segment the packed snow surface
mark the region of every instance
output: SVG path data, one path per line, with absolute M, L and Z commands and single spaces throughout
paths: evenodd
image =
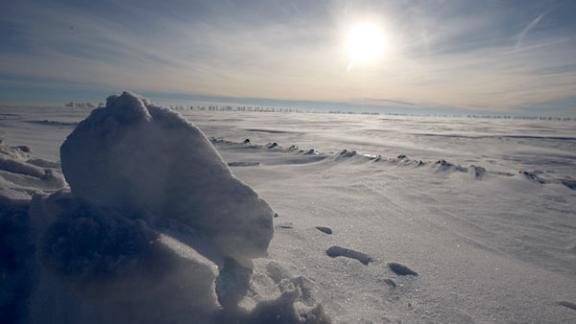
M 179 111 L 182 116 L 203 131 L 217 151 L 181 127 L 161 127 L 171 113 L 141 100 L 132 114 L 140 115 L 137 127 L 103 123 L 139 144 L 132 152 L 126 144 L 121 148 L 98 140 L 94 150 L 79 147 L 66 152 L 66 146 L 97 128 L 83 121 L 63 148 L 62 167 L 72 190 L 46 196 L 65 184 L 48 184 L 45 171 L 60 180 L 59 147 L 78 124 L 90 114 L 89 110 L 73 108 L 5 108 L 0 111 L 0 125 L 5 163 L 0 165 L 5 200 L 0 217 L 3 280 L 0 304 L 14 316 L 28 312 L 57 322 L 64 317 L 97 321 L 103 313 L 112 321 L 141 320 L 178 322 L 193 318 L 208 321 L 278 323 L 326 321 L 324 312 L 336 323 L 576 323 L 576 125 L 575 121 L 459 118 L 254 112 Z M 260 244 L 246 242 L 249 253 L 236 254 L 221 237 L 242 235 L 213 219 L 197 223 L 190 194 L 197 187 L 184 180 L 174 197 L 163 197 L 161 179 L 172 179 L 152 172 L 146 166 L 183 174 L 183 179 L 199 176 L 197 164 L 182 166 L 191 153 L 200 151 L 207 164 L 225 174 L 228 166 L 256 200 L 242 202 L 252 206 L 267 203 L 275 231 L 267 249 L 252 249 Z M 104 165 L 92 166 L 94 175 L 76 164 L 68 173 L 66 157 L 90 166 L 96 153 L 107 157 L 115 152 L 128 165 L 118 165 L 118 173 L 131 180 L 110 187 L 133 189 L 108 193 L 105 188 L 112 172 Z M 34 252 L 30 244 L 13 242 L 37 242 L 29 227 L 45 231 L 43 250 Z M 243 291 L 239 312 L 222 306 L 225 298 L 233 304 Z M 216 203 L 232 204 L 235 195 L 223 194 Z M 125 292 L 110 301 L 101 298 L 112 290 Z M 42 194 L 27 211 L 26 203 L 34 193 Z M 161 211 L 178 207 L 181 212 L 160 217 Z M 141 267 L 161 259 L 165 268 Z M 213 231 L 221 234 L 200 239 L 195 234 Z M 15 290 L 28 298 L 28 304 L 19 303 Z M 93 179 L 94 185 L 82 189 L 83 179 Z M 223 218 L 241 216 L 233 211 L 223 211 Z M 153 143 L 162 143 L 162 154 L 156 154 Z M 107 131 L 100 135 L 113 138 L 120 133 Z M 114 242 L 130 242 L 119 250 Z M 78 203 L 74 188 L 85 198 Z M 78 227 L 86 234 L 78 237 Z M 172 144 L 171 135 L 180 140 Z

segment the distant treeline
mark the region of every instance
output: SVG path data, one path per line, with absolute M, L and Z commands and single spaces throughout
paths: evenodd
M 97 106 L 92 103 L 90 102 L 72 102 L 72 101 L 65 104 L 65 107 L 74 108 L 94 108 Z M 103 106 L 103 104 L 101 102 L 98 106 Z
M 252 106 L 236 106 L 226 105 L 222 106 L 216 105 L 206 105 L 187 106 L 171 105 L 169 109 L 180 111 L 184 110 L 205 111 L 237 111 L 241 112 L 245 111 L 250 112 L 306 112 L 300 109 L 282 107 L 274 107 Z
M 307 110 L 298 108 L 274 107 L 248 106 L 238 106 L 224 105 L 226 106 L 213 105 L 181 106 L 175 105 L 177 106 L 170 106 L 170 109 L 181 111 L 185 110 L 202 111 L 211 111 L 262 112 L 286 112 L 309 113 L 349 114 L 350 115 L 372 115 L 395 116 L 439 117 L 454 118 L 494 119 L 511 119 L 534 120 L 556 120 L 569 121 L 576 120 L 576 118 L 551 116 L 532 116 L 510 115 L 467 114 L 417 114 L 403 113 L 381 112 L 362 112 L 327 110 L 317 110 L 311 109 Z
M 180 105 L 170 105 L 169 108 L 176 111 L 194 111 L 251 112 L 308 113 L 321 113 L 336 114 L 359 115 L 374 115 L 391 116 L 453 118 L 491 119 L 549 120 L 552 121 L 576 121 L 576 118 L 552 116 L 535 116 L 507 115 L 497 114 L 493 115 L 485 114 L 427 114 L 405 113 L 381 112 L 361 112 L 347 111 L 329 110 L 307 109 L 288 107 L 254 106 L 240 105 L 242 106 L 224 105 L 192 105 L 188 106 Z M 102 103 L 95 105 L 89 102 L 70 102 L 65 104 L 66 107 L 75 108 L 94 108 L 103 106 Z

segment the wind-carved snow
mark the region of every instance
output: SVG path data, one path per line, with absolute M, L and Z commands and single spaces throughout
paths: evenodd
M 36 198 L 29 214 L 28 201 L 33 194 L 49 194 L 61 187 L 41 188 L 32 183 L 20 188 L 21 200 L 8 198 L 0 206 L 0 322 L 10 323 L 26 315 L 37 322 L 181 322 L 234 323 L 319 322 L 325 309 L 335 323 L 439 322 L 456 323 L 492 322 L 569 323 L 576 321 L 574 269 L 576 251 L 575 230 L 574 121 L 537 121 L 395 116 L 370 116 L 319 114 L 191 111 L 183 109 L 179 111 L 211 137 L 212 143 L 238 176 L 270 203 L 277 214 L 274 237 L 267 250 L 269 257 L 251 259 L 254 267 L 235 267 L 219 280 L 219 265 L 202 255 L 194 232 L 160 222 L 152 213 L 94 205 L 63 191 L 48 198 Z M 4 145 L 25 155 L 10 158 L 45 170 L 59 176 L 59 157 L 57 149 L 76 123 L 87 117 L 88 110 L 25 107 L 10 109 L 0 108 L 0 132 L 7 143 L 29 147 L 31 152 Z M 215 286 L 217 281 L 222 291 L 239 292 L 250 275 L 249 288 L 237 307 L 222 309 Z M 374 258 L 367 266 L 350 257 L 326 255 L 331 246 L 354 249 Z M 2 171 L 6 177 L 29 178 L 13 171 Z M 16 188 L 15 182 L 5 182 L 1 188 Z M 330 227 L 332 235 L 322 232 L 316 227 Z M 47 123 L 29 123 L 37 120 L 56 121 Z M 227 257 L 220 266 L 235 260 Z M 410 275 L 402 265 L 419 275 Z M 231 300 L 240 294 L 228 294 Z
M 268 245 L 272 237 L 272 210 L 268 204 L 259 198 L 253 190 L 234 177 L 219 155 L 200 130 L 190 124 L 171 111 L 152 105 L 129 93 L 110 97 L 105 108 L 97 109 L 73 131 L 61 147 L 62 169 L 73 193 L 78 197 L 96 206 L 122 209 L 141 212 L 148 223 L 165 227 L 181 233 L 193 232 L 195 248 L 217 263 L 222 263 L 224 259 L 231 258 L 242 264 L 248 264 L 251 258 L 265 256 Z
M 30 243 L 35 246 L 35 257 L 13 250 L 25 260 L 21 270 L 15 270 L 14 277 L 25 276 L 22 282 L 36 286 L 27 295 L 14 302 L 23 309 L 11 318 L 34 323 L 268 323 L 277 317 L 283 323 L 329 323 L 322 307 L 309 296 L 309 290 L 303 282 L 288 276 L 273 284 L 275 293 L 260 298 L 247 309 L 240 303 L 255 296 L 246 294 L 253 288 L 253 273 L 266 276 L 266 271 L 254 269 L 253 259 L 267 256 L 267 249 L 273 234 L 273 209 L 248 186 L 233 176 L 228 167 L 201 131 L 171 111 L 158 107 L 127 91 L 121 95 L 109 97 L 105 107 L 95 109 L 68 137 L 61 148 L 61 166 L 71 191 L 59 191 L 47 197 L 38 195 L 33 198 L 28 212 L 27 207 L 1 216 L 11 224 L 15 223 L 10 217 L 26 220 L 24 226 L 35 234 L 33 238 L 21 237 L 18 244 Z M 0 169 L 19 175 L 42 180 L 52 175 L 31 164 L 20 162 L 14 156 L 8 160 L 0 160 Z M 1 289 L 0 301 L 10 290 Z
M 28 147 L 24 146 L 19 146 L 11 147 L 4 144 L 0 141 L 0 201 L 9 202 L 20 201 L 22 204 L 28 202 L 34 193 L 49 193 L 57 190 L 61 188 L 65 185 L 64 181 L 59 173 L 57 164 L 39 159 L 30 159 L 29 155 L 30 151 Z

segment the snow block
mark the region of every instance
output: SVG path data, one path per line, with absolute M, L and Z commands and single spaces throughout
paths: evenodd
M 265 256 L 267 248 L 273 234 L 272 220 L 274 212 L 252 189 L 233 176 L 229 168 L 202 132 L 177 114 L 167 109 L 155 106 L 128 91 L 121 95 L 108 97 L 106 107 L 95 109 L 87 119 L 81 122 L 61 146 L 61 161 L 63 173 L 75 196 L 95 206 L 135 212 L 144 215 L 146 222 L 153 226 L 171 229 L 177 237 L 217 263 L 227 258 L 232 258 L 243 264 L 249 263 L 252 258 Z

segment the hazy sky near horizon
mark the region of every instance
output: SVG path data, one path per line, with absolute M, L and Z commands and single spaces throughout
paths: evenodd
M 499 0 L 287 1 L 266 0 L 256 1 L 150 1 L 20 0 L 3 3 L 0 18 L 0 102 L 13 103 L 48 100 L 67 100 L 71 95 L 88 97 L 129 89 L 137 91 L 172 94 L 320 101 L 382 105 L 442 107 L 509 112 L 576 113 L 576 0 Z M 387 48 L 376 63 L 351 68 L 344 46 L 346 35 L 352 25 L 372 21 L 382 27 Z

